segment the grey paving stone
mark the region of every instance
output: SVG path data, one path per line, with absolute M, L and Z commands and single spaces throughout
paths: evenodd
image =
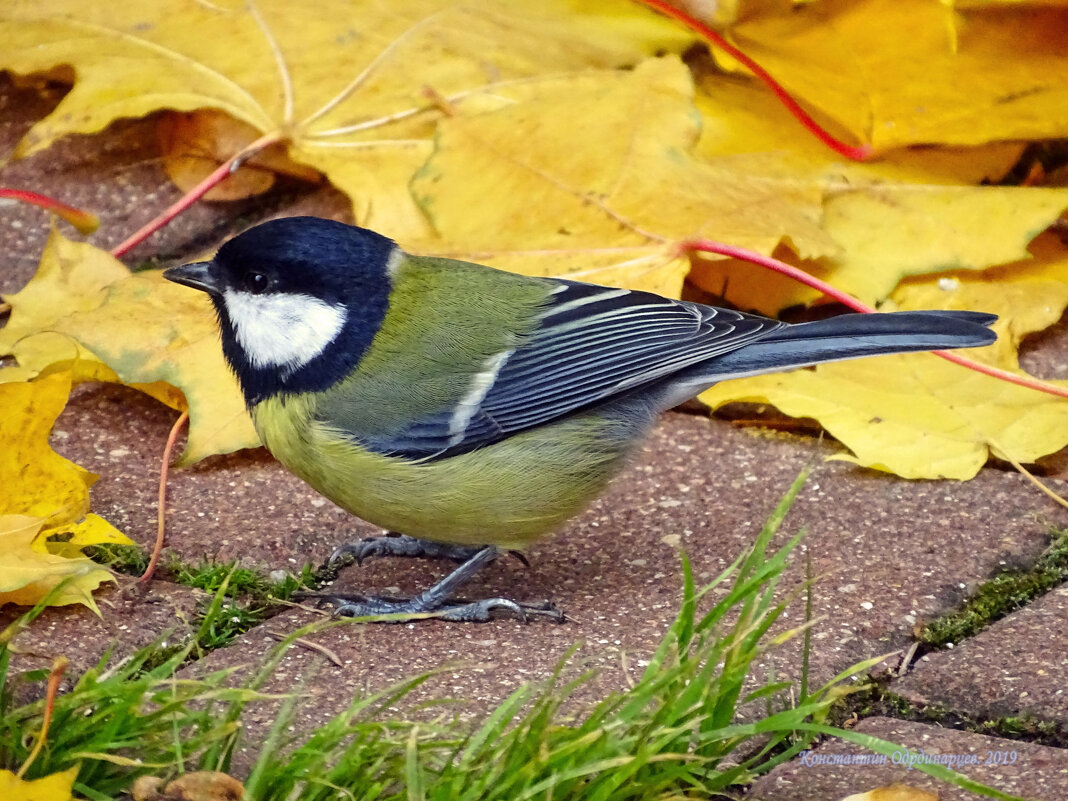
M 959 771 L 971 778 L 1007 793 L 1036 801 L 1062 801 L 1068 797 L 1068 750 L 1053 748 L 917 723 L 883 718 L 871 718 L 860 722 L 855 730 L 902 745 L 918 759 L 922 754 L 957 755 L 965 762 L 975 762 L 979 764 L 960 764 Z M 890 757 L 885 764 L 827 764 L 837 758 L 855 757 L 872 753 L 845 741 L 830 739 L 809 754 L 781 765 L 753 785 L 747 797 L 753 801 L 835 801 L 851 794 L 899 783 L 936 792 L 940 801 L 973 801 L 983 797 L 929 777 L 906 765 L 910 757 L 903 750 L 898 756 L 896 765 Z M 1011 760 L 1015 753 L 1014 764 L 992 764 L 999 760 Z
M 834 445 L 796 437 L 764 436 L 692 415 L 668 414 L 630 468 L 586 513 L 529 551 L 530 570 L 508 559 L 486 571 L 468 593 L 506 594 L 525 600 L 553 599 L 579 622 L 567 627 L 575 639 L 604 640 L 639 656 L 650 651 L 676 611 L 680 582 L 677 546 L 689 554 L 699 581 L 710 580 L 746 547 L 802 466 L 834 451 Z M 820 465 L 785 524 L 789 533 L 806 526 L 815 574 L 822 576 L 815 590 L 816 613 L 827 615 L 814 634 L 816 674 L 831 675 L 852 662 L 905 646 L 917 621 L 955 607 L 973 585 L 1004 564 L 1028 564 L 1046 545 L 1046 527 L 1034 519 L 1046 504 L 1019 476 L 990 469 L 968 483 L 908 482 L 834 462 Z M 341 541 L 378 532 L 316 495 L 259 451 L 212 459 L 195 468 L 173 472 L 168 503 L 168 547 L 183 560 L 232 559 L 267 570 L 299 570 L 304 563 L 320 564 Z M 102 476 L 91 492 L 94 508 L 147 547 L 155 535 L 155 498 L 159 453 L 174 413 L 132 391 L 116 387 L 84 387 L 57 424 L 56 448 Z M 448 569 L 439 563 L 378 560 L 343 571 L 338 589 L 416 591 Z M 516 632 L 528 646 L 551 627 L 501 621 L 490 626 Z M 769 660 L 777 674 L 795 675 L 797 656 L 787 649 Z M 433 623 L 420 627 L 417 642 L 448 625 Z M 800 622 L 800 609 L 790 611 L 788 621 Z M 801 565 L 795 566 L 793 580 L 801 579 Z
M 917 663 L 913 672 L 893 684 L 892 689 L 917 705 L 939 704 L 949 710 L 987 719 L 1009 716 L 1027 716 L 1068 725 L 1068 651 L 1064 647 L 1068 640 L 1068 587 L 1063 585 L 949 650 L 928 654 Z
M 831 449 L 812 440 L 760 436 L 692 415 L 668 414 L 634 464 L 600 500 L 555 537 L 530 549 L 531 568 L 507 558 L 492 566 L 467 589 L 470 596 L 502 594 L 528 601 L 552 598 L 577 621 L 561 626 L 503 619 L 482 625 L 429 622 L 337 629 L 311 638 L 336 653 L 344 667 L 329 666 L 314 652 L 297 648 L 285 659 L 271 690 L 292 690 L 314 669 L 317 677 L 301 691 L 313 701 L 302 708 L 297 727 L 308 731 L 342 709 L 352 696 L 449 663 L 467 663 L 423 685 L 414 699 L 462 698 L 472 715 L 492 708 L 521 683 L 548 677 L 567 648 L 581 641 L 575 667 L 598 669 L 600 679 L 579 692 L 571 711 L 627 686 L 659 641 L 678 608 L 680 579 L 676 545 L 686 548 L 700 582 L 709 580 L 747 545 L 801 466 Z M 809 528 L 808 548 L 821 579 L 815 590 L 816 613 L 828 615 L 814 632 L 812 664 L 819 681 L 860 660 L 906 646 L 915 620 L 955 606 L 969 587 L 1006 561 L 1027 562 L 1046 543 L 1045 529 L 1031 514 L 1041 503 L 1017 476 L 992 470 L 964 485 L 902 481 L 856 469 L 843 463 L 821 464 L 787 520 L 786 531 Z M 315 496 L 268 462 L 230 456 L 221 467 L 185 476 L 189 493 L 172 497 L 172 548 L 191 559 L 213 541 L 228 555 L 271 569 L 324 558 L 339 538 L 326 524 L 345 519 L 329 505 L 312 507 Z M 446 570 L 448 565 L 380 560 L 344 570 L 335 588 L 362 591 L 412 592 L 423 588 Z M 258 629 L 207 658 L 204 669 L 256 663 L 275 642 Z M 756 669 L 757 678 L 797 678 L 800 661 L 796 646 L 773 651 Z M 269 622 L 273 631 L 287 632 L 314 618 L 288 613 Z M 254 488 L 234 493 L 229 482 L 242 480 L 243 470 L 258 476 Z M 126 478 L 107 486 L 108 498 L 125 497 Z M 802 579 L 802 560 L 796 558 L 785 588 Z M 786 623 L 799 624 L 803 610 L 796 604 Z M 294 538 L 302 525 L 309 526 L 302 541 Z
M 16 636 L 13 642 L 11 668 L 14 673 L 30 670 L 50 669 L 56 657 L 66 657 L 71 666 L 64 676 L 62 688 L 70 688 L 81 673 L 93 666 L 110 650 L 112 665 L 140 648 L 166 636 L 170 643 L 187 641 L 195 632 L 197 606 L 204 593 L 162 581 L 153 582 L 144 594 L 133 591 L 131 579 L 121 577 L 118 586 L 106 586 L 94 593 L 101 615 L 97 615 L 83 605 L 49 608 Z M 26 610 L 9 605 L 0 610 L 0 630 L 14 621 Z M 32 693 L 43 692 L 43 683 L 35 688 L 15 685 Z

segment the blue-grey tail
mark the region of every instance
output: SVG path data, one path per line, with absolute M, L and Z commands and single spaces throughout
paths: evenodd
M 746 370 L 763 368 L 776 369 L 831 360 L 837 360 L 892 353 L 986 346 L 996 341 L 996 334 L 988 328 L 997 319 L 996 315 L 967 311 L 920 311 L 876 314 L 850 314 L 813 322 L 791 325 L 775 330 L 752 345 L 727 354 L 715 363 L 717 368 L 742 366 Z
M 997 320 L 996 315 L 979 312 L 931 310 L 927 311 L 843 315 L 819 321 L 784 326 L 750 344 L 692 367 L 674 377 L 667 392 L 666 405 L 672 405 L 722 380 L 860 357 L 898 353 L 986 346 L 996 341 L 996 334 L 987 327 Z

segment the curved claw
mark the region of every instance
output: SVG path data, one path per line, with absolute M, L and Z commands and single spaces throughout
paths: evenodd
M 525 568 L 530 568 L 530 563 L 525 554 L 517 550 L 512 549 L 507 551 L 508 554 L 519 561 Z
M 389 553 L 382 546 L 375 544 L 386 538 L 380 537 L 372 537 L 370 538 L 363 538 L 354 542 L 345 543 L 334 549 L 327 561 L 328 564 L 332 565 L 339 561 L 348 557 L 352 557 L 352 561 L 346 561 L 346 565 L 354 562 L 358 565 L 362 565 L 363 560 L 370 556 L 380 556 Z
M 339 604 L 334 614 L 345 616 L 369 616 L 384 615 L 434 617 L 460 622 L 484 622 L 490 620 L 495 609 L 508 610 L 527 623 L 529 615 L 546 616 L 562 623 L 566 618 L 555 606 L 547 602 L 540 605 L 528 606 L 500 597 L 471 601 L 456 598 L 454 594 L 479 570 L 494 561 L 501 551 L 493 545 L 476 548 L 430 543 L 401 535 L 362 540 L 343 546 L 335 551 L 334 559 L 346 554 L 352 554 L 358 561 L 372 554 L 419 555 L 440 558 L 464 558 L 462 564 L 427 590 L 412 598 L 402 599 L 363 595 L 337 596 L 333 600 Z
M 392 614 L 406 611 L 401 608 L 403 602 L 372 596 L 357 596 L 357 598 L 346 599 L 342 598 L 329 598 L 324 600 L 338 604 L 333 612 L 333 617 L 366 617 L 370 616 Z M 399 620 L 383 621 L 384 622 L 403 622 Z
M 352 563 L 355 559 L 350 560 L 346 557 L 354 556 L 351 549 L 357 543 L 345 543 L 332 551 L 324 564 L 326 566 L 334 567 L 339 566 L 347 566 Z
M 444 609 L 441 614 L 441 619 L 457 622 L 487 622 L 492 618 L 491 611 L 497 609 L 502 609 L 512 612 L 524 623 L 529 623 L 528 619 L 522 606 L 515 602 L 504 598 L 489 598 Z

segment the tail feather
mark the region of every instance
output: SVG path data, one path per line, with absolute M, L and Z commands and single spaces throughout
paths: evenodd
M 996 335 L 986 328 L 998 320 L 997 315 L 972 311 L 929 310 L 923 311 L 865 314 L 847 314 L 813 322 L 788 325 L 773 331 L 767 336 L 760 339 L 761 343 L 786 340 L 854 337 L 878 337 L 884 335 L 898 335 L 911 336 L 918 339 L 929 337 L 948 343 L 934 347 L 969 347 L 989 344 L 996 340 Z M 954 345 L 957 337 L 972 344 Z
M 698 364 L 675 376 L 666 394 L 666 406 L 685 399 L 722 380 L 873 355 L 986 346 L 996 341 L 996 334 L 987 327 L 997 319 L 996 315 L 967 311 L 936 311 L 926 311 L 844 315 L 813 322 L 783 326 L 764 337 L 739 349 Z

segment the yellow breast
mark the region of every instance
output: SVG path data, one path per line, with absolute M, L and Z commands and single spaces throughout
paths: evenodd
M 269 398 L 253 408 L 253 420 L 264 444 L 281 463 L 329 499 L 360 518 L 393 531 L 427 539 L 460 544 L 491 544 L 517 549 L 550 532 L 579 511 L 598 494 L 622 464 L 635 434 L 631 427 L 593 414 L 575 415 L 554 424 L 524 432 L 478 450 L 437 460 L 409 460 L 370 452 L 358 446 L 354 438 L 314 420 L 314 400 L 308 395 Z

